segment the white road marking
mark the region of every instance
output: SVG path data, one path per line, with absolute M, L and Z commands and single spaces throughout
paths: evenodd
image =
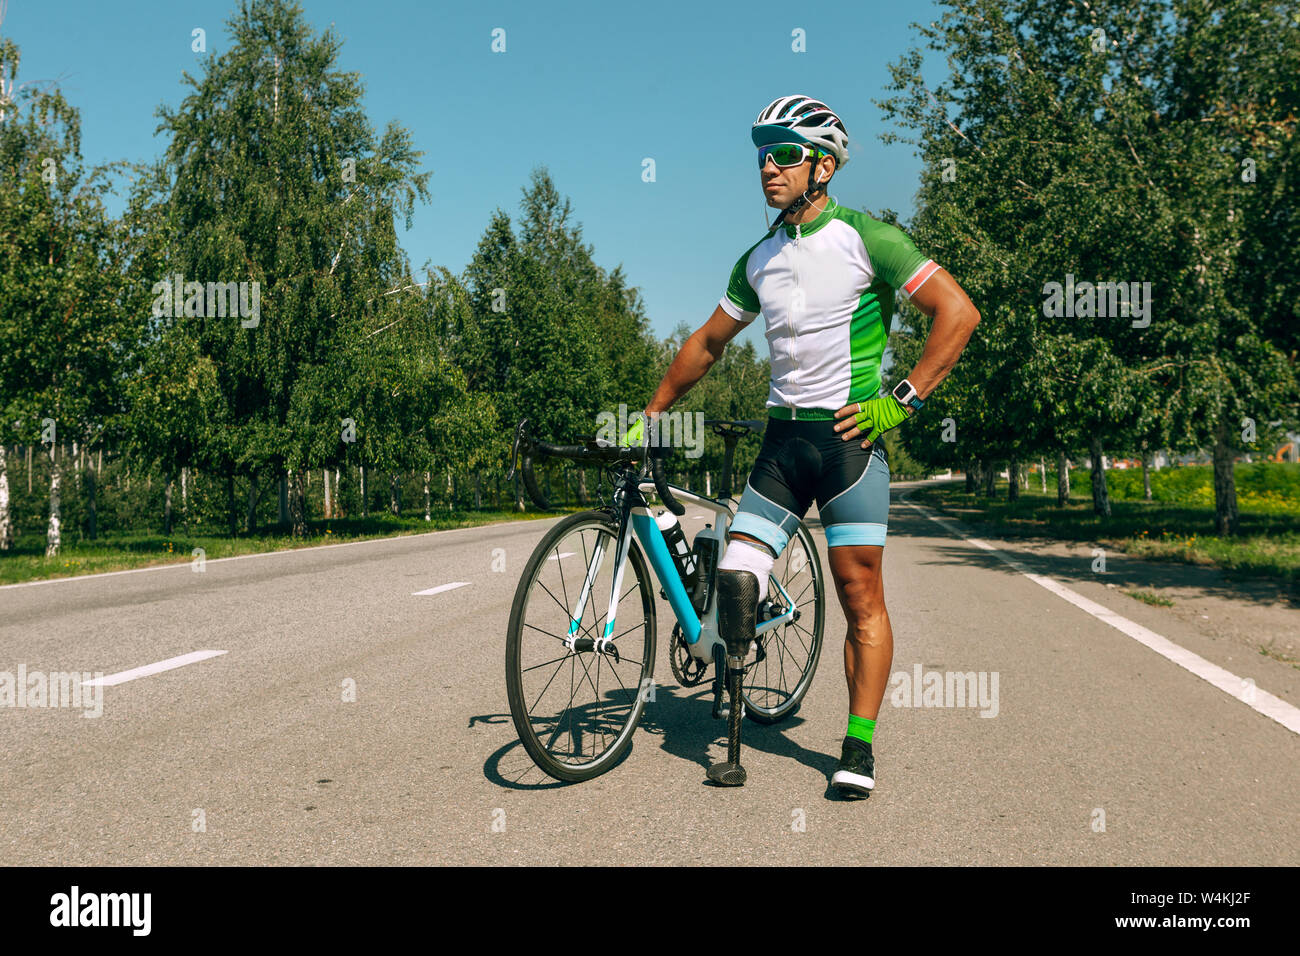
M 1158 634 L 1081 595 L 1052 578 L 1035 573 L 1021 562 L 988 543 L 965 534 L 956 524 L 924 507 L 908 501 L 903 501 L 956 536 L 992 554 L 1032 581 L 1175 663 L 1296 734 L 1300 734 L 1300 709 L 1268 692 L 1256 687 L 1253 680 L 1244 679 Z
M 143 677 L 181 667 L 193 663 L 226 654 L 226 650 L 200 650 L 176 657 L 83 682 L 82 686 L 113 686 Z
M 487 525 L 479 525 L 460 528 L 442 529 L 435 531 L 404 535 L 393 535 L 349 542 L 293 548 L 220 558 L 206 558 L 205 564 L 210 565 L 223 562 L 279 556 L 319 550 L 376 544 L 404 539 L 478 530 Z M 0 585 L 0 590 L 93 580 L 112 576 L 181 569 L 190 570 L 192 560 L 124 570 L 55 578 L 4 585 Z M 523 521 L 496 522 L 500 525 L 519 523 Z
M 458 588 L 469 585 L 472 582 L 454 582 L 442 585 L 416 592 L 412 592 L 412 596 L 418 596 L 431 595 Z
M 556 555 L 552 555 L 547 558 L 548 561 L 553 561 L 567 557 L 572 556 L 577 552 L 566 552 Z

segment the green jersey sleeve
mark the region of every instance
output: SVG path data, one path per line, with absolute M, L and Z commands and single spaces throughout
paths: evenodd
M 746 322 L 752 320 L 761 310 L 759 299 L 749 280 L 747 273 L 747 264 L 754 247 L 750 247 L 741 257 L 733 268 L 726 291 L 720 302 L 721 308 L 738 321 Z
M 884 223 L 874 221 L 872 227 L 864 232 L 864 241 L 875 273 L 890 286 L 909 298 L 940 267 L 917 249 L 910 238 L 900 228 Z

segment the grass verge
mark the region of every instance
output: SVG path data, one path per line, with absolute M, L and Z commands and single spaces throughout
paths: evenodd
M 478 511 L 441 512 L 424 521 L 423 516 L 401 517 L 385 514 L 362 518 L 309 521 L 307 536 L 298 539 L 278 528 L 232 538 L 210 528 L 186 530 L 179 527 L 171 534 L 130 534 L 107 536 L 94 540 L 76 540 L 67 534 L 58 557 L 45 558 L 45 535 L 30 534 L 20 536 L 12 550 L 0 556 L 0 585 L 195 561 L 200 548 L 204 560 L 422 533 L 514 521 L 543 519 L 587 509 L 575 507 L 548 512 Z
M 1214 533 L 1214 508 L 1128 500 L 1112 500 L 1112 516 L 1105 519 L 1094 514 L 1091 501 L 1074 495 L 1064 507 L 1057 507 L 1055 494 L 1021 490 L 1019 501 L 1008 501 L 1006 483 L 1000 484 L 993 499 L 966 493 L 961 482 L 946 482 L 918 488 L 909 499 L 980 527 L 980 533 L 1004 537 L 1042 537 L 1070 541 L 1096 542 L 1135 557 L 1217 567 L 1236 575 L 1270 578 L 1281 582 L 1295 595 L 1300 577 L 1300 513 L 1261 513 L 1242 509 L 1238 536 L 1220 537 Z

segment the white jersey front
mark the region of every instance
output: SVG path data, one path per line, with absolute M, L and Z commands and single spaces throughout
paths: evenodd
M 908 298 L 940 268 L 919 252 L 902 230 L 831 201 L 826 209 L 807 224 L 784 225 L 745 252 L 734 268 L 720 307 L 738 321 L 747 322 L 763 312 L 771 358 L 771 379 L 767 406 L 835 409 L 876 396 L 881 385 L 880 366 L 894 311 L 895 289 Z

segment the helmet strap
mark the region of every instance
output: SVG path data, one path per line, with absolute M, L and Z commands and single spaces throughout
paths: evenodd
M 774 223 L 769 228 L 769 233 L 773 232 L 783 223 L 787 216 L 796 213 L 806 204 L 812 201 L 812 197 L 819 192 L 826 194 L 828 189 L 829 179 L 824 183 L 817 184 L 815 180 L 816 168 L 822 154 L 818 153 L 811 162 L 808 177 L 808 185 L 803 194 L 794 200 L 791 205 L 781 212 Z

